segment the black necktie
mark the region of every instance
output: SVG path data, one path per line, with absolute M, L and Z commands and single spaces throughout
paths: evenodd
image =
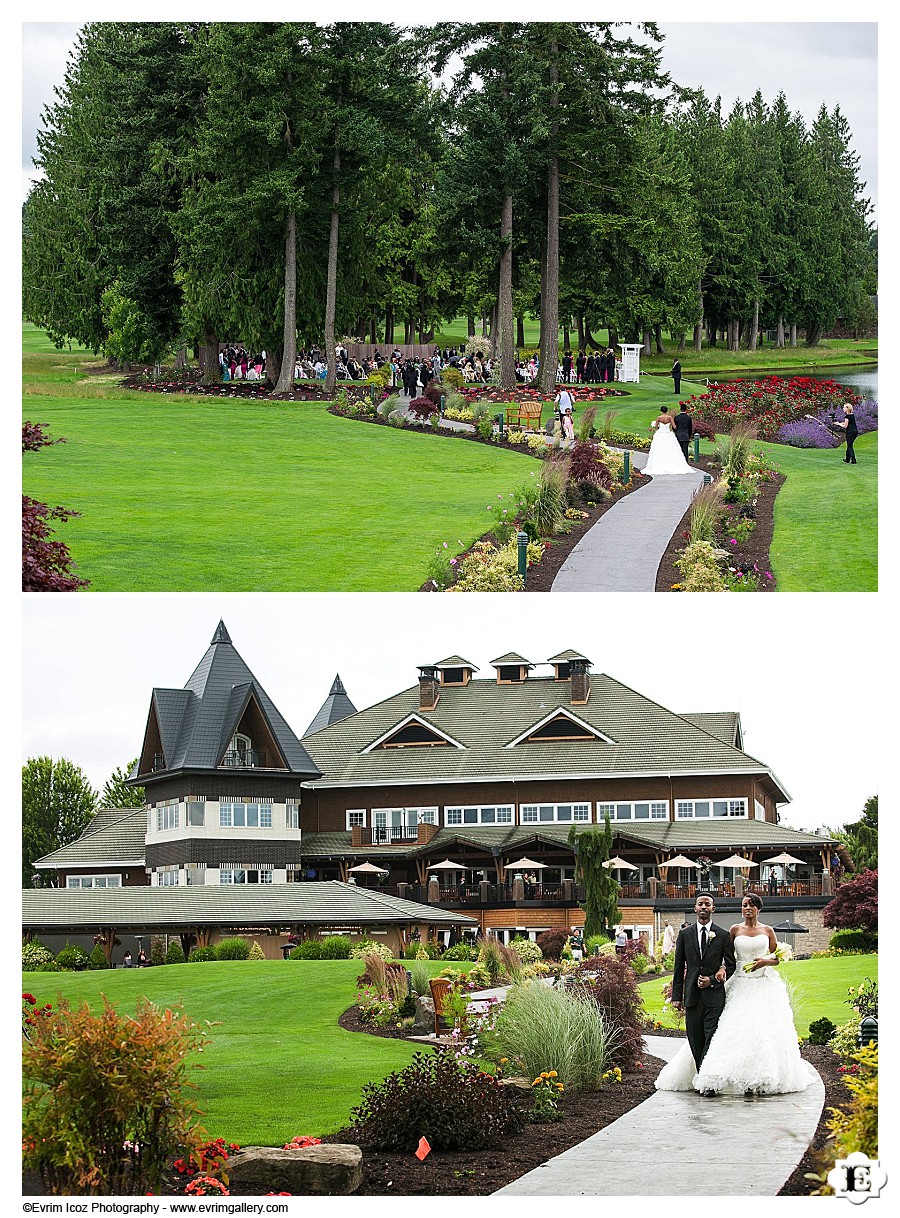
M 707 930 L 705 926 L 701 927 L 700 944 L 701 956 L 705 953 L 707 945 Z

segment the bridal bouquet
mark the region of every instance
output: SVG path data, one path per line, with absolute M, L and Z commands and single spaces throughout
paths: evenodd
M 778 942 L 773 954 L 778 962 L 782 963 L 793 958 L 793 953 L 790 947 L 785 943 Z M 743 970 L 746 972 L 752 972 L 755 961 L 751 961 L 743 965 Z

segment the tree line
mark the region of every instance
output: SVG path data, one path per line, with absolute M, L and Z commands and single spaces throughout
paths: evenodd
M 23 214 L 24 311 L 60 345 L 71 339 L 122 362 L 152 363 L 182 345 L 195 348 L 205 378 L 218 380 L 218 343 L 237 338 L 265 352 L 275 394 L 291 391 L 297 340 L 324 342 L 329 370 L 326 389 L 334 389 L 336 334 L 377 342 L 430 342 L 441 321 L 461 316 L 493 338 L 505 388 L 514 386 L 514 355 L 526 314 L 540 319 L 543 388 L 554 383 L 561 319 L 564 344 L 596 345 L 594 330 L 661 350 L 664 328 L 679 342 L 756 346 L 761 329 L 775 329 L 778 343 L 796 342 L 798 328 L 812 345 L 839 318 L 858 313 L 875 290 L 874 238 L 849 126 L 839 108 L 821 108 L 812 125 L 790 110 L 783 92 L 769 105 L 759 93 L 724 114 L 719 100 L 680 87 L 661 69 L 662 36 L 654 23 L 546 22 L 448 22 L 408 29 L 381 22 L 178 23 L 98 22 L 83 26 L 55 101 L 43 113 L 37 163 L 46 176 L 31 189 Z

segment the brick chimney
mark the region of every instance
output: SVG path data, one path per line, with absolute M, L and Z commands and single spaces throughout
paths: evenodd
M 571 696 L 570 700 L 572 705 L 585 705 L 588 701 L 590 690 L 590 684 L 589 661 L 582 659 L 573 659 L 570 664 Z
M 432 711 L 436 708 L 440 695 L 439 670 L 433 666 L 424 666 L 419 668 L 419 711 Z

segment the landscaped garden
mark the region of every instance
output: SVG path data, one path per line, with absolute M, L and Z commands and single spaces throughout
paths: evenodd
M 202 1178 L 226 1175 L 241 1145 L 300 1147 L 314 1140 L 362 1145 L 366 1175 L 361 1192 L 378 1194 L 392 1179 L 394 1192 L 488 1193 L 582 1139 L 650 1096 L 660 1062 L 644 1056 L 641 1037 L 679 1025 L 665 1002 L 660 966 L 636 939 L 621 957 L 602 936 L 586 944 L 586 959 L 575 960 L 565 931 L 530 941 L 481 940 L 477 948 L 411 948 L 401 966 L 391 964 L 384 949 L 371 949 L 360 959 L 314 959 L 322 944 L 298 945 L 294 960 L 274 962 L 203 948 L 194 962 L 133 969 L 89 968 L 72 948 L 53 963 L 35 944 L 24 949 L 23 960 L 44 959 L 43 970 L 23 973 L 26 1067 L 26 1182 L 33 1192 L 42 1161 L 47 1184 L 80 1177 L 80 1192 L 101 1192 L 111 1166 L 87 1135 L 102 1126 L 118 1145 L 147 1137 L 128 1124 L 128 1096 L 145 1122 L 171 1077 L 178 1099 L 171 1109 L 171 1146 L 154 1143 L 155 1177 L 147 1143 L 144 1163 L 115 1161 L 121 1191 L 212 1192 Z M 831 1070 L 830 1095 L 836 1099 L 843 1069 L 851 1079 L 864 1069 L 854 1059 L 860 1015 L 877 1012 L 876 956 L 853 952 L 782 964 L 801 1038 L 810 1038 L 810 1060 Z M 440 976 L 451 984 L 443 1005 L 444 1048 L 406 1038 L 431 1029 L 430 1006 L 416 1029 L 416 994 L 429 995 L 429 981 Z M 468 1006 L 473 991 L 507 985 L 505 1001 Z M 109 1105 L 100 1102 L 107 1086 L 118 1088 L 120 1116 L 111 1135 Z M 413 1153 L 424 1136 L 429 1147 L 422 1162 Z M 50 1152 L 40 1149 L 42 1134 L 52 1132 Z M 79 1104 L 65 1098 L 77 1085 Z
M 94 590 L 407 590 L 462 582 L 459 588 L 509 590 L 519 587 L 512 531 L 523 526 L 532 540 L 531 564 L 555 544 L 559 561 L 614 500 L 637 485 L 615 448 L 646 446 L 649 421 L 662 405 L 676 401 L 666 380 L 646 377 L 625 391 L 586 386 L 575 395 L 581 466 L 562 480 L 527 458 L 544 455 L 547 446 L 534 432 L 513 428 L 495 434 L 494 417 L 505 405 L 449 384 L 420 399 L 418 422 L 400 418 L 390 396 L 345 386 L 332 408 L 321 400 L 278 402 L 232 390 L 216 396 L 122 389 L 121 378 L 84 352 L 57 352 L 33 326 L 25 325 L 25 418 L 45 424 L 50 438 L 66 440 L 25 455 L 26 492 L 41 503 L 63 505 L 79 514 L 55 527 L 55 537 L 69 545 L 79 575 Z M 830 449 L 802 449 L 771 442 L 756 446 L 786 479 L 774 502 L 774 528 L 767 560 L 755 575 L 779 590 L 873 590 L 877 585 L 875 520 L 877 433 L 868 432 L 857 441 L 861 460 L 851 474 Z M 475 430 L 465 439 L 437 430 L 436 397 L 444 396 L 445 418 L 471 423 Z M 701 402 L 707 387 L 683 383 L 683 392 Z M 537 591 L 550 587 L 550 569 L 542 582 L 534 570 L 528 584 Z M 701 464 L 717 454 L 706 438 L 700 444 Z M 499 500 L 508 511 L 504 522 L 487 513 Z M 552 419 L 553 403 L 542 403 L 541 425 Z M 381 422 L 382 427 L 358 427 L 360 421 Z

